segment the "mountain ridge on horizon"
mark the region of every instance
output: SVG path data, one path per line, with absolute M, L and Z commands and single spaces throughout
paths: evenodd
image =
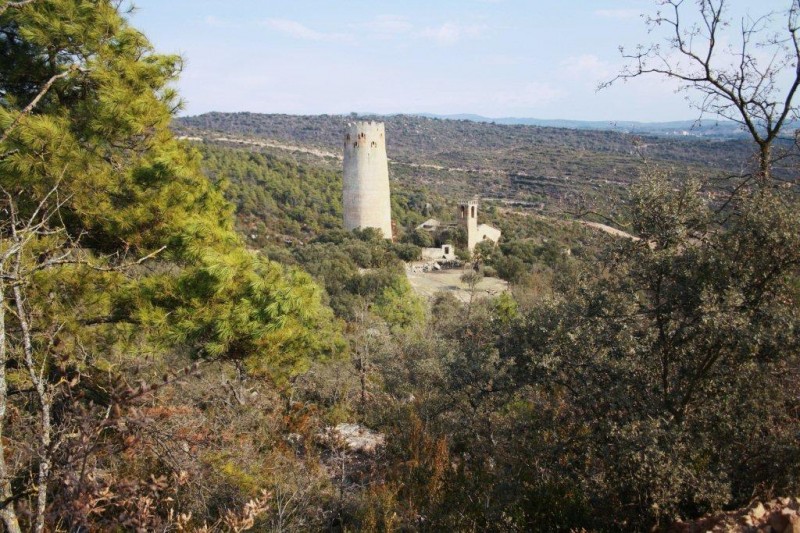
M 305 116 L 348 116 L 368 118 L 378 117 L 410 116 L 441 120 L 466 121 L 511 126 L 519 125 L 582 130 L 609 131 L 647 135 L 722 138 L 740 138 L 746 135 L 738 123 L 721 119 L 709 120 L 680 120 L 659 122 L 598 120 L 542 119 L 526 117 L 487 117 L 482 115 L 469 113 L 451 114 L 417 113 L 384 113 L 362 112 L 340 113 L 299 114 L 291 113 L 267 113 L 247 111 L 230 112 L 224 111 L 210 111 L 208 112 L 177 117 L 181 119 L 217 114 L 235 114 Z
M 476 114 L 450 114 L 446 115 L 428 114 L 423 114 L 418 115 L 453 120 L 468 120 L 476 122 L 491 122 L 503 125 L 527 125 L 573 129 L 588 129 L 632 132 L 637 131 L 649 134 L 657 134 L 661 133 L 691 135 L 711 135 L 738 136 L 744 134 L 738 124 L 732 121 L 722 120 L 708 120 L 702 121 L 694 120 L 655 121 L 605 120 L 546 119 L 527 117 L 487 117 Z

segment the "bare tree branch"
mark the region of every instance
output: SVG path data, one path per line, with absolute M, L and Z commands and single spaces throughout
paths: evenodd
M 37 505 L 34 523 L 34 530 L 38 533 L 44 532 L 44 523 L 47 500 L 47 489 L 50 471 L 51 417 L 52 399 L 47 382 L 37 374 L 33 348 L 32 335 L 21 284 L 17 283 L 13 287 L 13 293 L 17 311 L 17 316 L 22 332 L 24 363 L 31 381 L 36 391 L 40 409 L 39 418 L 40 427 L 38 436 L 39 440 L 39 448 L 38 452 L 39 460 L 36 486 L 37 496 Z M 22 263 L 22 252 L 20 248 L 15 256 L 14 273 L 19 277 Z
M 783 13 L 769 13 L 756 18 L 746 18 L 741 21 L 737 45 L 722 49 L 718 46 L 728 38 L 729 21 L 726 17 L 727 0 L 697 0 L 699 22 L 690 23 L 683 20 L 684 0 L 662 0 L 660 4 L 669 7 L 667 14 L 659 13 L 647 20 L 651 28 L 662 27 L 667 29 L 665 50 L 658 44 L 637 47 L 633 54 L 620 49 L 623 58 L 629 62 L 617 76 L 599 85 L 600 90 L 619 81 L 654 74 L 677 80 L 683 90 L 693 89 L 702 96 L 695 104 L 701 114 L 711 113 L 740 124 L 759 148 L 759 176 L 762 182 L 769 181 L 774 160 L 773 145 L 787 123 L 799 114 L 794 102 L 800 83 L 800 41 L 798 37 L 798 14 L 800 10 L 800 0 L 793 0 L 791 9 Z M 786 23 L 782 36 L 771 34 L 770 23 L 778 16 L 785 16 Z M 788 85 L 780 88 L 781 74 L 785 72 L 792 76 Z
M 0 15 L 4 14 L 9 8 L 20 8 L 33 3 L 38 0 L 21 0 L 19 1 L 10 1 L 0 6 Z
M 6 141 L 11 133 L 17 128 L 24 117 L 31 113 L 57 80 L 65 78 L 78 69 L 78 67 L 74 65 L 68 70 L 52 76 L 45 84 L 36 96 L 20 113 L 14 120 L 10 126 L 5 130 L 0 138 L 0 144 Z

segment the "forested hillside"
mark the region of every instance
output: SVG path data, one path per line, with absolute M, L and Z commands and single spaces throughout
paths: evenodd
M 392 176 L 406 185 L 422 185 L 442 195 L 452 195 L 453 191 L 528 203 L 552 210 L 560 203 L 574 204 L 584 197 L 600 198 L 619 195 L 650 164 L 673 169 L 682 176 L 717 176 L 738 175 L 755 152 L 744 140 L 715 140 L 638 137 L 609 131 L 587 131 L 519 125 L 513 126 L 458 120 L 446 120 L 404 115 L 356 118 L 386 122 L 387 149 L 392 162 Z M 175 123 L 178 133 L 191 136 L 226 135 L 254 139 L 266 139 L 296 146 L 314 148 L 336 155 L 341 153 L 341 136 L 347 122 L 356 117 L 331 115 L 313 116 L 267 115 L 248 113 L 210 113 L 200 116 L 179 118 Z
M 206 173 L 213 181 L 223 183 L 226 196 L 235 204 L 240 228 L 250 239 L 263 244 L 262 236 L 284 236 L 289 239 L 310 239 L 327 230 L 342 229 L 342 173 L 340 168 L 331 166 L 314 159 L 310 162 L 295 160 L 291 154 L 283 151 L 226 147 L 222 144 L 198 144 Z M 392 193 L 393 218 L 401 228 L 417 226 L 428 216 L 443 211 L 443 200 L 422 187 L 408 187 L 398 186 Z
M 178 118 L 175 123 L 181 131 L 214 131 L 300 143 L 338 153 L 341 149 L 341 135 L 349 121 L 374 119 L 385 123 L 387 131 L 387 148 L 395 161 L 436 164 L 452 167 L 497 169 L 510 172 L 527 170 L 554 158 L 558 160 L 549 162 L 554 166 L 542 168 L 544 173 L 574 159 L 574 154 L 584 152 L 613 157 L 626 156 L 617 160 L 628 164 L 636 149 L 642 149 L 650 159 L 679 164 L 736 170 L 753 149 L 744 141 L 715 141 L 692 139 L 671 139 L 653 136 L 637 138 L 622 133 L 607 131 L 588 131 L 520 125 L 501 125 L 463 120 L 437 119 L 410 115 L 360 116 L 322 115 L 318 116 L 273 115 L 249 113 L 209 113 L 204 115 Z M 514 153 L 521 158 L 517 161 L 513 159 Z
M 340 246 L 347 235 L 343 230 L 341 207 L 342 171 L 331 169 L 327 163 L 314 158 L 298 161 L 285 151 L 258 147 L 227 147 L 228 143 L 206 143 L 196 144 L 203 155 L 203 167 L 207 175 L 222 187 L 225 195 L 236 207 L 237 229 L 250 247 L 259 248 L 289 264 L 294 261 L 288 251 L 299 257 L 307 257 L 307 253 L 300 250 L 305 245 L 313 245 L 320 240 L 333 240 Z M 520 282 L 534 265 L 553 267 L 561 263 L 565 252 L 585 259 L 597 257 L 607 239 L 602 233 L 575 222 L 569 217 L 545 217 L 501 207 L 496 203 L 485 203 L 480 218 L 502 229 L 505 238 L 497 249 L 484 249 L 481 258 L 489 267 L 499 267 L 497 273 L 506 280 Z M 394 251 L 398 258 L 409 260 L 418 256 L 419 248 L 450 243 L 464 249 L 466 236 L 461 232 L 448 232 L 435 236 L 414 229 L 431 215 L 446 221 L 456 221 L 458 199 L 439 196 L 428 189 L 419 187 L 409 188 L 404 183 L 396 183 L 392 192 L 392 217 L 396 224 L 398 244 Z M 349 248 L 346 254 L 356 259 L 364 255 Z M 316 264 L 305 262 L 304 266 L 313 272 L 317 270 Z

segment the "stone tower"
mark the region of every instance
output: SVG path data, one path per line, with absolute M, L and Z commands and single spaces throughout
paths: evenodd
M 343 193 L 344 227 L 349 231 L 358 228 L 376 228 L 381 230 L 385 238 L 392 239 L 390 189 L 388 171 L 388 162 L 385 143 L 385 128 L 383 123 L 359 121 L 347 125 L 344 142 L 344 170 Z
M 479 240 L 478 227 L 477 221 L 478 203 L 477 201 L 469 201 L 461 203 L 459 208 L 460 222 L 467 230 L 468 246 L 469 251 L 472 252 Z

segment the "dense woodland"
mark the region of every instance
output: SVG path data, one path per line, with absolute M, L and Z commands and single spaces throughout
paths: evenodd
M 171 128 L 181 102 L 170 86 L 180 72 L 181 58 L 160 55 L 109 0 L 37 0 L 0 4 L 0 518 L 6 531 L 647 531 L 766 497 L 800 494 L 800 204 L 788 181 L 797 171 L 784 159 L 778 174 L 740 172 L 729 184 L 716 179 L 748 164 L 750 145 L 647 138 L 651 159 L 641 159 L 619 134 L 463 123 L 403 117 L 386 118 L 390 150 L 399 161 L 494 168 L 503 181 L 511 172 L 574 173 L 602 178 L 611 166 L 624 171 L 627 194 L 615 198 L 614 211 L 639 240 L 610 238 L 561 217 L 545 217 L 490 200 L 481 213 L 505 232 L 499 247 L 480 245 L 471 278 L 494 273 L 512 282 L 509 294 L 463 303 L 444 293 L 428 302 L 412 293 L 403 265 L 436 240 L 463 244 L 464 234 L 429 235 L 413 228 L 431 215 L 447 220 L 457 201 L 446 180 L 417 180 L 393 166 L 393 214 L 400 238 L 391 243 L 371 229 L 346 233 L 341 226 L 341 174 L 331 161 L 257 147 L 177 140 Z M 216 129 L 334 149 L 345 117 L 287 117 L 215 114 L 177 121 L 183 134 Z M 331 430 L 341 423 L 356 423 L 385 437 L 374 451 L 354 451 Z M 492 174 L 468 173 L 473 191 L 493 190 Z

